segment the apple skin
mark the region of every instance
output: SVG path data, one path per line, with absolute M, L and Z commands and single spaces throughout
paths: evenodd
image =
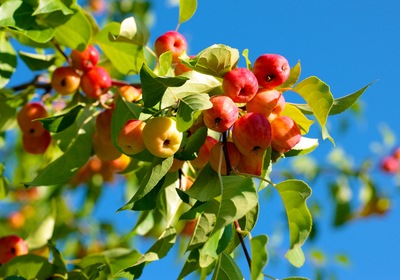
M 210 152 L 209 163 L 213 170 L 217 172 L 218 172 L 219 168 L 219 164 L 221 156 L 222 156 L 221 167 L 221 175 L 227 175 L 227 167 L 226 163 L 225 156 L 223 153 L 223 142 L 218 142 L 211 148 Z M 230 165 L 233 169 L 237 167 L 241 158 L 241 154 L 233 142 L 226 142 L 228 154 Z
M 107 71 L 103 68 L 99 66 L 95 66 L 89 71 L 84 73 L 81 78 L 81 82 L 80 87 L 87 97 L 96 99 L 107 90 L 107 89 L 111 87 L 112 83 L 111 78 Z
M 246 108 L 247 112 L 252 112 L 260 114 L 272 121 L 272 119 L 281 114 L 284 109 L 285 105 L 285 100 L 281 92 L 277 90 L 272 90 L 260 89 L 253 99 L 246 104 Z
M 161 158 L 166 158 L 174 155 L 178 150 L 182 141 L 183 133 L 178 131 L 176 126 L 176 122 L 172 118 L 166 117 L 156 117 L 149 120 L 144 127 L 142 132 L 144 143 L 149 152 L 154 155 Z
M 77 73 L 76 69 L 70 66 L 64 66 L 56 68 L 52 74 L 51 81 L 51 85 L 54 90 L 62 95 L 68 95 L 73 93 L 77 91 L 79 88 L 81 81 L 81 76 Z
M 120 131 L 117 137 L 116 142 L 123 152 L 128 155 L 133 155 L 142 152 L 146 148 L 143 139 L 143 134 L 142 136 L 143 129 L 146 123 L 142 121 L 132 119 L 127 121 Z
M 214 96 L 210 98 L 211 103 L 213 104 L 212 108 L 203 111 L 203 116 L 204 124 L 210 129 L 217 132 L 224 132 L 228 130 L 234 124 L 238 117 L 239 110 L 237 106 L 231 98 L 227 96 L 221 95 L 219 96 Z
M 96 131 L 99 135 L 104 141 L 111 141 L 111 126 L 112 116 L 114 109 L 112 108 L 110 109 L 106 109 L 101 112 L 96 118 Z
M 168 31 L 156 39 L 154 47 L 155 47 L 155 52 L 158 58 L 162 53 L 164 53 L 170 51 L 172 51 L 172 63 L 176 63 L 180 61 L 179 56 L 181 56 L 187 49 L 187 42 L 184 36 L 178 32 L 176 31 Z
M 254 63 L 253 70 L 254 74 L 257 78 L 259 85 L 266 89 L 272 89 L 282 84 L 286 81 L 290 74 L 290 67 L 288 62 L 286 58 L 278 54 L 264 54 L 259 56 Z
M 42 134 L 37 136 L 36 135 L 24 134 L 22 135 L 22 139 L 23 149 L 28 153 L 37 155 L 45 153 L 51 142 L 51 136 L 49 132 L 45 130 L 44 130 Z
M 30 102 L 25 105 L 17 114 L 17 122 L 21 130 L 25 134 L 35 136 L 39 136 L 43 134 L 45 130 L 41 122 L 39 121 L 34 121 L 35 119 L 47 117 L 47 111 L 45 107 L 41 103 L 37 102 Z
M 264 153 L 252 153 L 254 154 L 246 155 L 242 155 L 239 163 L 237 167 L 237 170 L 242 173 L 250 174 L 254 175 L 259 176 L 261 175 L 264 161 Z
M 179 171 L 178 170 L 182 169 L 183 165 L 184 165 L 185 161 L 180 160 L 176 158 L 173 159 L 173 163 L 172 165 L 168 171 L 168 172 L 172 173 L 173 172 Z
M 251 112 L 247 113 L 238 119 L 233 126 L 232 131 L 232 137 L 233 141 L 240 152 L 244 155 L 258 154 L 262 154 L 271 144 L 271 139 L 272 135 L 271 130 L 271 126 L 269 122 L 263 115 Z
M 400 171 L 400 164 L 399 159 L 398 159 L 394 156 L 390 155 L 383 158 L 380 164 L 380 166 L 381 170 L 387 173 L 394 174 Z
M 222 84 L 222 88 L 225 95 L 229 96 L 234 102 L 241 103 L 245 103 L 250 101 L 256 94 L 259 88 L 257 79 L 253 73 L 249 70 L 245 68 L 234 68 L 224 75 Z
M 207 135 L 205 141 L 201 147 L 200 147 L 197 158 L 194 159 L 190 161 L 191 164 L 194 168 L 199 169 L 203 168 L 207 163 L 209 160 L 211 148 L 219 141 L 208 135 Z
M 70 56 L 73 67 L 82 71 L 86 72 L 90 70 L 95 66 L 96 66 L 100 58 L 100 55 L 97 49 L 92 45 L 88 45 L 85 50 L 84 49 L 81 53 L 79 50 L 75 49 L 71 51 Z
M 124 97 L 126 101 L 130 102 L 134 102 L 140 100 L 142 97 L 142 93 L 141 89 L 139 89 L 133 86 L 127 85 L 126 86 L 122 86 L 118 89 L 120 90 L 116 92 L 114 99 L 117 100 L 119 94 Z
M 103 137 L 101 137 L 99 133 L 95 132 L 93 135 L 92 143 L 92 147 L 96 155 L 99 159 L 103 161 L 107 161 L 114 160 L 120 157 L 122 153 L 115 147 L 111 140 L 111 138 L 107 139 Z
M 9 261 L 15 257 L 21 255 L 28 254 L 29 250 L 27 245 L 23 239 L 16 235 L 7 235 L 9 236 L 4 236 L 0 238 L 0 265 L 7 263 Z
M 301 134 L 300 130 L 298 126 L 294 120 L 288 116 L 277 116 L 271 123 L 272 136 L 272 140 L 271 144 L 273 149 L 278 152 L 285 153 L 289 151 L 299 142 L 301 138 Z

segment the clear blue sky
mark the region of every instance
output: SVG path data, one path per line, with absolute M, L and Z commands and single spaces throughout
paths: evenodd
M 346 135 L 332 134 L 338 147 L 344 147 L 356 161 L 374 155 L 370 148 L 371 142 L 381 141 L 379 126 L 386 122 L 395 133 L 400 132 L 400 126 L 398 108 L 400 91 L 396 83 L 399 77 L 400 53 L 400 2 L 394 0 L 386 1 L 359 0 L 347 1 L 295 0 L 270 1 L 264 0 L 242 1 L 238 0 L 200 0 L 197 12 L 191 20 L 181 25 L 179 31 L 185 35 L 189 44 L 189 54 L 194 54 L 215 43 L 223 43 L 239 49 L 240 52 L 248 48 L 251 60 L 264 53 L 279 53 L 285 56 L 293 66 L 300 59 L 302 66 L 302 79 L 315 74 L 330 85 L 334 96 L 339 97 L 355 91 L 373 81 L 377 81 L 365 94 L 361 99 L 364 110 L 364 119 L 360 121 L 355 119 Z M 392 210 L 386 217 L 358 221 L 336 230 L 331 230 L 329 213 L 324 213 L 318 239 L 308 246 L 319 248 L 332 255 L 338 253 L 347 253 L 351 259 L 351 265 L 347 268 L 335 270 L 339 279 L 393 279 L 398 273 L 398 238 L 400 234 L 400 213 L 398 207 L 400 202 L 394 179 L 389 176 L 380 176 L 379 181 L 395 198 Z M 165 0 L 154 3 L 155 22 L 151 30 L 151 41 L 166 31 L 176 28 L 178 16 L 178 8 L 172 8 Z M 272 235 L 272 228 L 281 227 L 283 232 L 288 231 L 281 215 L 279 196 L 274 195 L 271 204 L 262 205 L 262 214 L 258 222 L 257 231 Z M 154 279 L 151 277 L 163 275 L 168 279 L 175 279 L 181 266 L 175 259 L 176 249 L 168 257 L 145 268 L 143 279 Z M 271 260 L 266 272 L 277 277 L 289 277 L 288 265 L 277 265 Z M 313 186 L 314 196 L 320 200 L 330 202 L 328 187 L 323 185 Z M 107 218 L 114 219 L 115 210 L 125 202 L 119 200 L 118 205 L 109 205 L 110 200 L 102 200 L 102 206 L 108 210 Z M 327 140 L 313 154 L 316 158 L 324 159 L 325 153 L 333 147 Z M 118 213 L 116 219 L 126 224 L 133 220 L 130 214 Z M 296 274 L 308 277 L 312 277 L 308 264 Z M 241 262 L 246 280 L 248 275 L 245 262 Z M 331 131 L 335 132 L 336 122 L 334 117 Z M 115 194 L 116 189 L 111 189 L 114 197 L 122 197 Z M 16 74 L 13 78 L 14 82 L 21 77 Z

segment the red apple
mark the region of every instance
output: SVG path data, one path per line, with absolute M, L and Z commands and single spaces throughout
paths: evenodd
M 37 135 L 23 134 L 22 136 L 22 140 L 23 148 L 27 153 L 34 154 L 44 154 L 51 142 L 51 136 L 49 132 L 45 130 L 44 130 L 42 134 L 41 135 Z
M 103 68 L 99 66 L 95 66 L 89 71 L 84 73 L 81 78 L 81 88 L 87 97 L 92 98 L 97 98 L 111 87 L 112 83 L 111 78 L 107 71 Z
M 45 107 L 41 103 L 37 102 L 30 102 L 25 105 L 17 114 L 17 122 L 22 132 L 26 134 L 34 136 L 38 136 L 43 134 L 45 130 L 41 122 L 39 121 L 34 121 L 34 120 L 47 117 L 47 111 Z
M 283 110 L 285 105 L 285 100 L 283 96 L 280 91 L 276 90 L 272 90 L 260 89 L 253 99 L 246 104 L 246 108 L 247 112 L 252 112 L 260 114 L 267 118 L 271 121 L 275 117 L 280 114 Z
M 112 107 L 111 109 L 107 109 L 102 111 L 96 118 L 96 131 L 99 135 L 99 137 L 100 137 L 107 140 L 111 140 L 111 127 L 112 115 L 114 110 Z
M 117 100 L 119 94 L 124 97 L 126 101 L 130 102 L 134 102 L 140 100 L 142 97 L 142 93 L 141 89 L 139 89 L 133 86 L 127 85 L 123 86 L 122 86 L 118 89 L 120 90 L 116 92 L 114 99 Z
M 381 169 L 385 172 L 388 173 L 394 174 L 400 171 L 400 164 L 399 159 L 393 156 L 387 156 L 385 157 L 384 157 L 380 164 Z
M 77 73 L 75 68 L 68 66 L 64 66 L 62 67 L 57 67 L 52 74 L 51 81 L 51 85 L 54 90 L 62 95 L 66 95 L 71 94 L 77 91 L 78 90 L 80 85 L 81 79 L 80 75 Z
M 225 132 L 234 124 L 238 117 L 238 107 L 230 97 L 226 96 L 214 96 L 209 99 L 213 105 L 212 108 L 203 111 L 203 119 L 205 124 L 208 128 L 217 132 Z
M 258 176 L 260 176 L 262 172 L 263 165 L 264 159 L 264 153 L 253 153 L 249 155 L 242 155 L 239 163 L 237 167 L 237 170 L 242 173 L 251 174 Z
M 299 128 L 295 121 L 291 118 L 287 116 L 278 116 L 271 122 L 272 138 L 272 142 L 271 144 L 273 149 L 279 152 L 284 153 L 290 150 L 300 141 L 301 137 L 301 133 Z
M 253 70 L 254 74 L 257 78 L 259 85 L 267 89 L 272 89 L 280 85 L 286 81 L 289 76 L 290 72 L 290 67 L 288 62 L 286 58 L 278 54 L 264 54 L 259 56 L 254 63 Z
M 225 94 L 231 98 L 234 102 L 243 103 L 249 102 L 256 94 L 258 90 L 258 83 L 257 79 L 253 73 L 249 70 L 245 68 L 235 68 L 224 75 L 223 79 L 222 88 Z
M 209 160 L 211 148 L 219 141 L 210 136 L 207 136 L 204 143 L 203 144 L 200 148 L 198 154 L 196 158 L 190 161 L 192 166 L 195 168 L 200 169 L 204 167 L 207 163 Z
M 123 152 L 128 155 L 133 155 L 141 152 L 145 149 L 145 145 L 143 139 L 143 134 L 142 136 L 143 129 L 146 123 L 142 121 L 138 120 L 130 119 L 132 120 L 128 120 L 122 128 L 117 137 L 116 142 Z
M 163 53 L 170 51 L 172 51 L 172 61 L 176 64 L 179 60 L 179 56 L 180 56 L 186 51 L 187 47 L 187 43 L 185 38 L 183 35 L 176 31 L 168 31 L 162 35 L 157 38 L 155 42 L 155 52 L 158 57 Z
M 221 174 L 223 175 L 227 175 L 227 168 L 226 159 L 225 155 L 223 151 L 223 142 L 218 142 L 211 148 L 210 152 L 209 163 L 212 168 L 217 172 L 219 171 L 220 162 L 221 164 Z M 238 166 L 239 162 L 241 159 L 241 154 L 233 142 L 227 142 L 226 147 L 228 155 L 231 168 L 235 168 Z
M 96 66 L 99 60 L 100 56 L 99 51 L 92 45 L 88 45 L 86 49 L 81 52 L 79 50 L 75 49 L 71 51 L 70 56 L 72 63 L 73 67 L 82 71 L 86 72 L 90 70 L 95 66 Z
M 262 114 L 252 113 L 247 113 L 238 119 L 233 126 L 232 133 L 232 137 L 233 141 L 240 152 L 244 155 L 258 154 L 262 154 L 271 144 L 271 126 L 269 122 Z
M 14 235 L 7 235 L 9 236 L 4 236 L 0 238 L 0 265 L 7 263 L 9 261 L 15 257 L 21 255 L 28 254 L 28 247 L 24 240 L 18 236 Z

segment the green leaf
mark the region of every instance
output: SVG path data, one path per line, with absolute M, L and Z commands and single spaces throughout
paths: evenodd
M 286 103 L 283 111 L 280 115 L 288 116 L 294 120 L 299 127 L 302 134 L 306 134 L 308 133 L 311 126 L 314 122 L 315 121 L 310 120 L 306 117 L 302 111 L 292 104 Z
M 156 199 L 164 183 L 164 176 L 154 187 L 153 189 L 141 198 L 133 203 L 131 209 L 132 210 L 142 211 L 154 209 L 157 205 L 157 201 Z
M 238 50 L 222 44 L 215 44 L 201 51 L 198 55 L 193 58 L 186 58 L 182 59 L 182 63 L 183 63 L 190 68 L 199 72 L 205 74 L 221 78 L 229 71 L 237 66 L 238 61 L 240 56 Z
M 194 112 L 205 110 L 211 108 L 212 106 L 209 95 L 204 93 L 205 94 L 193 94 L 185 97 L 179 100 L 177 115 L 177 129 L 182 132 L 187 130 L 193 125 L 194 121 Z
M 17 64 L 17 57 L 15 51 L 13 47 L 7 39 L 6 34 L 4 31 L 0 31 L 0 55 L 1 59 L 0 68 L 0 88 L 3 88 L 9 81 L 9 80 L 14 72 L 15 72 Z M 0 9 L 1 11 L 1 6 Z
M 6 177 L 4 177 L 4 172 L 5 168 L 3 164 L 4 163 L 0 163 L 0 200 L 6 198 L 9 190 L 9 185 L 8 181 Z
M 25 241 L 29 245 L 27 246 L 31 249 L 39 248 L 47 244 L 48 242 L 51 238 L 53 234 L 55 223 L 55 219 L 54 215 L 51 214 L 44 218 L 36 229 L 29 234 Z
M 87 45 L 91 39 L 92 33 L 92 28 L 91 24 L 85 15 L 82 10 L 77 10 L 66 22 L 62 24 L 55 28 L 55 38 L 59 44 L 68 47 L 72 49 L 76 49 L 83 50 Z
M 317 148 L 319 144 L 318 139 L 314 138 L 310 138 L 302 136 L 299 143 L 294 146 L 289 152 L 285 153 L 286 158 L 287 157 L 292 156 L 304 155 L 310 153 Z
M 58 0 L 39 0 L 38 6 L 31 16 L 33 16 L 41 14 L 45 14 L 57 11 L 61 11 L 64 15 L 72 14 L 74 12 L 68 8 L 62 1 Z
M 184 278 L 184 277 L 197 270 L 200 269 L 199 261 L 200 255 L 199 249 L 195 249 L 191 251 L 190 251 L 189 255 L 186 260 L 179 275 L 177 279 L 179 280 Z
M 121 24 L 116 22 L 109 22 L 94 38 L 94 42 L 98 44 L 117 71 L 121 73 L 126 75 L 131 74 L 138 74 L 145 60 L 143 46 L 136 45 L 131 43 L 116 41 L 111 41 L 109 34 L 117 34 L 120 32 Z
M 220 238 L 222 235 L 224 229 L 220 229 L 219 231 L 215 233 L 205 242 L 203 246 L 200 250 L 200 253 L 199 264 L 201 268 L 206 268 L 213 264 L 218 258 L 217 250 L 218 248 Z
M 36 71 L 46 69 L 53 65 L 55 63 L 56 57 L 54 54 L 44 54 L 30 53 L 22 51 L 19 51 L 19 56 L 32 71 Z
M 288 180 L 275 185 L 283 201 L 288 220 L 290 236 L 290 249 L 286 255 L 286 256 L 291 263 L 297 267 L 300 267 L 304 262 L 304 256 L 301 250 L 301 247 L 311 232 L 312 224 L 312 217 L 306 203 L 307 198 L 311 195 L 311 189 L 305 182 L 298 180 Z
M 62 155 L 48 165 L 42 170 L 39 173 L 32 181 L 24 184 L 28 186 L 48 186 L 60 184 L 63 184 L 69 181 L 76 171 L 85 164 L 91 155 L 91 151 L 92 139 L 95 127 L 92 109 L 93 108 L 87 107 L 81 113 L 75 125 L 63 131 L 64 135 L 69 136 L 68 143 Z M 68 137 L 64 137 L 65 142 Z
M 258 197 L 254 185 L 253 181 L 250 177 L 246 177 L 231 175 L 229 176 L 223 176 L 222 179 L 223 182 L 221 202 L 214 231 L 216 231 L 237 220 L 244 216 L 252 209 L 258 204 Z
M 147 26 L 141 21 L 137 18 L 133 17 L 125 18 L 121 23 L 120 28 L 118 35 L 113 35 L 110 31 L 110 41 L 122 42 L 144 46 L 147 44 L 150 35 Z
M 179 24 L 180 24 L 187 21 L 193 16 L 196 11 L 197 7 L 197 0 L 180 0 L 179 9 Z
M 171 75 L 173 71 L 172 64 L 172 51 L 168 51 L 163 53 L 159 56 L 158 62 L 159 60 L 157 68 L 154 70 L 156 71 L 155 73 L 160 76 L 174 76 L 172 75 Z
M 165 158 L 160 158 L 154 157 L 154 159 L 151 168 L 141 183 L 138 190 L 135 194 L 126 205 L 119 209 L 118 211 L 132 209 L 135 202 L 142 198 L 152 190 L 166 174 L 172 165 L 173 161 L 173 157 Z
M 207 165 L 203 167 L 195 181 L 189 190 L 185 191 L 189 196 L 199 201 L 206 201 L 210 200 L 215 197 L 219 196 L 221 193 L 221 186 L 218 175 L 211 167 L 208 163 Z
M 140 71 L 140 77 L 142 85 L 142 96 L 144 103 L 144 107 L 152 107 L 162 100 L 164 93 L 171 87 L 180 87 L 189 79 L 182 76 L 174 77 L 159 77 L 144 63 Z
M 309 278 L 294 276 L 292 277 L 283 278 L 282 280 L 310 280 Z
M 52 254 L 53 258 L 53 264 L 55 268 L 56 266 L 57 273 L 63 274 L 63 275 L 67 273 L 68 272 L 67 269 L 65 261 L 61 253 L 50 240 L 48 243 L 48 246 Z
M 277 88 L 277 89 L 281 89 L 290 88 L 294 86 L 297 82 L 300 76 L 301 72 L 301 68 L 300 61 L 298 61 L 296 65 L 291 68 L 289 77 L 288 78 L 283 84 L 278 87 Z
M 182 203 L 182 202 L 176 190 L 180 188 L 180 182 L 178 172 L 171 172 L 166 174 L 165 181 L 161 190 L 156 200 L 157 206 L 157 210 L 161 212 L 167 223 L 167 225 L 170 225 L 175 217 L 179 207 Z
M 252 71 L 252 68 L 253 70 L 252 64 L 249 58 L 249 51 L 250 50 L 247 49 L 243 50 L 242 55 L 245 59 L 246 63 L 246 67 L 248 70 Z
M 77 104 L 69 110 L 67 112 L 47 118 L 39 119 L 40 121 L 43 125 L 45 129 L 51 132 L 56 133 L 60 132 L 71 126 L 75 121 L 77 117 L 80 112 L 84 107 L 84 105 L 82 104 Z
M 28 254 L 15 257 L 6 263 L 0 266 L 0 278 L 5 278 L 6 276 L 17 275 L 26 279 L 48 279 L 52 275 L 53 271 L 53 266 L 49 263 L 47 259 L 41 256 L 36 255 L 32 254 Z
M 31 40 L 40 43 L 45 43 L 49 41 L 53 38 L 54 34 L 54 29 L 50 27 L 39 25 L 36 20 L 36 17 L 32 16 L 33 12 L 34 12 L 33 7 L 24 1 L 18 0 L 13 1 L 7 1 L 1 4 L 0 9 L 0 27 L 5 27 L 8 32 L 25 36 Z
M 191 136 L 187 138 L 186 142 L 182 150 L 181 150 L 174 155 L 175 158 L 186 161 L 187 160 L 192 160 L 196 158 L 200 148 L 204 143 L 206 139 L 208 130 L 206 126 L 204 126 L 196 130 Z
M 234 279 L 240 280 L 244 279 L 244 278 L 240 270 L 240 269 L 232 257 L 228 254 L 224 252 L 219 256 L 219 257 L 216 268 L 215 267 L 214 273 L 212 277 L 213 280 L 223 279 L 230 280 L 236 280 Z
M 333 105 L 333 97 L 330 91 L 329 86 L 318 78 L 313 76 L 303 80 L 293 87 L 293 91 L 297 92 L 307 103 L 310 107 L 313 113 L 321 127 L 326 130 L 323 134 L 323 139 L 330 138 L 325 126 L 330 111 Z
M 266 246 L 268 241 L 268 237 L 265 235 L 260 235 L 250 239 L 250 243 L 252 255 L 251 268 L 251 279 L 254 280 L 260 279 L 264 279 L 263 270 L 263 269 L 267 263 L 268 259 L 268 255 L 267 253 Z

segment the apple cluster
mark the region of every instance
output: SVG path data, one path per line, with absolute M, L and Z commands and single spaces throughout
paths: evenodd
M 396 148 L 390 155 L 385 156 L 382 160 L 380 164 L 381 170 L 385 172 L 385 173 L 394 174 L 399 173 L 400 171 L 400 148 Z

